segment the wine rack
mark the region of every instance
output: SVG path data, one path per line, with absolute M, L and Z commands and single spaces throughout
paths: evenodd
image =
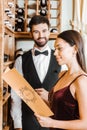
M 29 22 L 32 17 L 32 16 L 37 15 L 43 15 L 43 16 L 48 18 L 51 24 L 50 31 L 51 32 L 50 39 L 55 39 L 57 35 L 61 30 L 61 6 L 62 0 L 0 0 L 0 39 L 0 78 L 0 130 L 10 130 L 11 128 L 11 126 L 9 122 L 9 110 L 10 110 L 8 106 L 9 106 L 10 94 L 10 90 L 8 84 L 5 83 L 2 79 L 3 71 L 8 67 L 12 68 L 13 66 L 15 55 L 15 38 L 21 38 L 21 39 L 25 38 L 32 39 L 30 31 L 28 25 Z
M 15 0 L 1 0 L 0 3 L 0 130 L 9 130 L 11 129 L 10 114 L 10 108 L 9 110 L 10 104 L 10 89 L 9 85 L 4 82 L 2 78 L 3 74 L 3 73 L 7 67 L 11 68 L 13 66 L 14 60 L 15 41 L 14 35 L 15 25 Z
M 15 5 L 14 0 L 4 0 L 4 8 L 5 6 L 4 11 L 4 23 L 6 26 L 7 27 L 12 30 L 14 30 L 15 26 L 15 19 L 14 21 L 15 17 Z
M 15 31 L 19 32 L 23 32 L 24 30 L 24 13 L 25 13 L 23 8 L 21 8 L 17 6 L 16 9 L 15 23 Z
M 50 31 L 52 33 L 59 33 L 61 30 L 61 8 L 62 0 L 22 0 L 22 4 L 21 5 L 21 0 L 16 0 L 17 9 L 20 8 L 18 9 L 22 8 L 24 11 L 25 12 L 23 16 L 23 21 L 21 21 L 25 23 L 24 24 L 21 28 L 24 28 L 19 30 L 21 32 L 28 32 L 30 31 L 28 25 L 29 22 L 33 15 L 34 17 L 35 13 L 37 15 L 42 15 L 48 18 L 51 24 Z

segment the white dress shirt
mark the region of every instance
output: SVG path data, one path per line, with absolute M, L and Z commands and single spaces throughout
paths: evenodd
M 42 54 L 41 54 L 37 56 L 34 55 L 34 51 L 39 49 L 36 48 L 34 47 L 32 50 L 32 56 L 33 60 L 36 70 L 41 82 L 43 82 L 44 79 L 47 73 L 47 72 L 49 65 L 51 54 L 51 50 L 47 44 L 46 46 L 43 50 L 39 50 L 39 51 L 43 52 L 42 51 L 48 50 L 48 56 L 46 56 Z M 16 94 L 12 89 L 11 91 L 11 96 L 12 100 L 11 109 L 11 115 L 13 119 L 14 124 L 14 128 L 22 128 L 22 121 L 21 117 L 22 117 L 21 105 L 21 101 L 20 97 L 16 95 Z M 22 68 L 22 57 L 18 57 L 16 61 L 15 60 L 15 64 L 14 67 L 18 70 L 21 75 L 23 75 Z

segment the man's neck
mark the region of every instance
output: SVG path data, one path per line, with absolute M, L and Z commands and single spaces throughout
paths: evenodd
M 45 46 L 41 47 L 40 47 L 35 44 L 34 47 L 34 48 L 38 48 L 36 49 L 43 51 L 41 50 L 45 50 L 48 46 L 47 43 Z

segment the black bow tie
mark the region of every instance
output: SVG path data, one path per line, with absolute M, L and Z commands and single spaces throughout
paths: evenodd
M 38 54 L 43 54 L 47 56 L 48 55 L 48 51 L 47 50 L 43 52 L 42 52 L 35 50 L 35 56 L 40 55 Z

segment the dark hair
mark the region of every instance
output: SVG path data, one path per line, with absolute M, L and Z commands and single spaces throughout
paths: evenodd
M 78 32 L 74 30 L 66 30 L 68 31 L 64 31 L 58 35 L 58 38 L 61 38 L 70 44 L 70 46 L 72 46 L 76 45 L 78 49 L 77 54 L 77 60 L 83 70 L 86 72 L 86 66 L 85 61 L 84 48 L 84 44 L 83 39 L 79 32 Z
M 36 15 L 32 17 L 29 23 L 30 31 L 32 30 L 32 26 L 35 25 L 41 24 L 42 23 L 46 23 L 48 26 L 49 29 L 50 25 L 48 18 L 44 16 L 38 15 Z

